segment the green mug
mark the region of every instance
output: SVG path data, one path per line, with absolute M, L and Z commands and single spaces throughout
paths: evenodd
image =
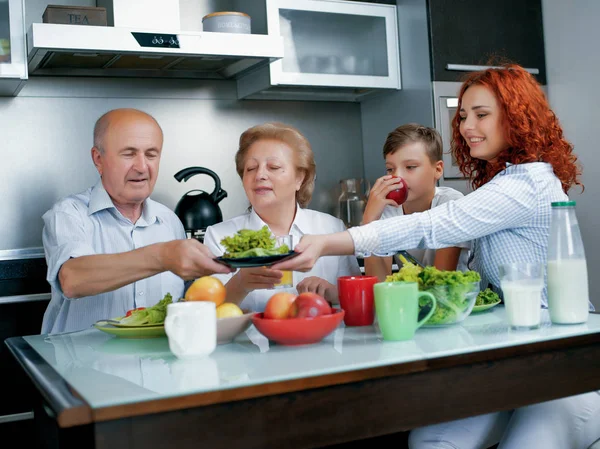
M 423 325 L 432 315 L 436 308 L 437 302 L 435 297 L 430 292 L 419 292 L 417 282 L 382 282 L 374 285 L 375 307 L 379 326 L 385 340 L 399 341 L 412 339 L 417 329 Z M 423 297 L 428 297 L 432 302 L 432 307 L 428 314 L 420 321 L 418 320 L 419 308 L 419 299 Z

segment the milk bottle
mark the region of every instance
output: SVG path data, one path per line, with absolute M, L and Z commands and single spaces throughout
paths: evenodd
M 582 239 L 575 212 L 576 201 L 552 202 L 552 213 L 549 239 L 547 265 L 548 306 L 551 319 L 553 323 L 562 324 L 570 324 L 583 323 L 587 321 L 589 312 L 589 300 L 587 267 Z

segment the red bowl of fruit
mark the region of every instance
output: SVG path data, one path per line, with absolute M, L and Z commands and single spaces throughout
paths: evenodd
M 335 330 L 343 319 L 345 311 L 338 309 L 332 309 L 332 313 L 312 317 L 279 319 L 265 318 L 263 313 L 257 313 L 252 317 L 252 321 L 258 331 L 270 340 L 282 345 L 290 346 L 317 343 Z

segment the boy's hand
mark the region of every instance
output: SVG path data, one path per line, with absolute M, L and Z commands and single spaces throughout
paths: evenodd
M 399 207 L 395 201 L 386 198 L 386 195 L 390 192 L 398 188 L 398 185 L 402 183 L 401 178 L 394 177 L 391 175 L 385 175 L 377 180 L 370 191 L 367 204 L 363 216 L 363 224 L 367 224 L 373 221 L 379 220 L 386 205 L 390 205 L 394 207 Z

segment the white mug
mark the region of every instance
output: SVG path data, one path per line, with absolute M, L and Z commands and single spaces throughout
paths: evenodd
M 171 351 L 180 359 L 188 359 L 202 357 L 210 354 L 216 349 L 216 307 L 215 303 L 207 301 L 191 301 L 174 303 L 167 305 L 167 315 L 165 321 L 165 331 L 168 337 L 169 347 Z

